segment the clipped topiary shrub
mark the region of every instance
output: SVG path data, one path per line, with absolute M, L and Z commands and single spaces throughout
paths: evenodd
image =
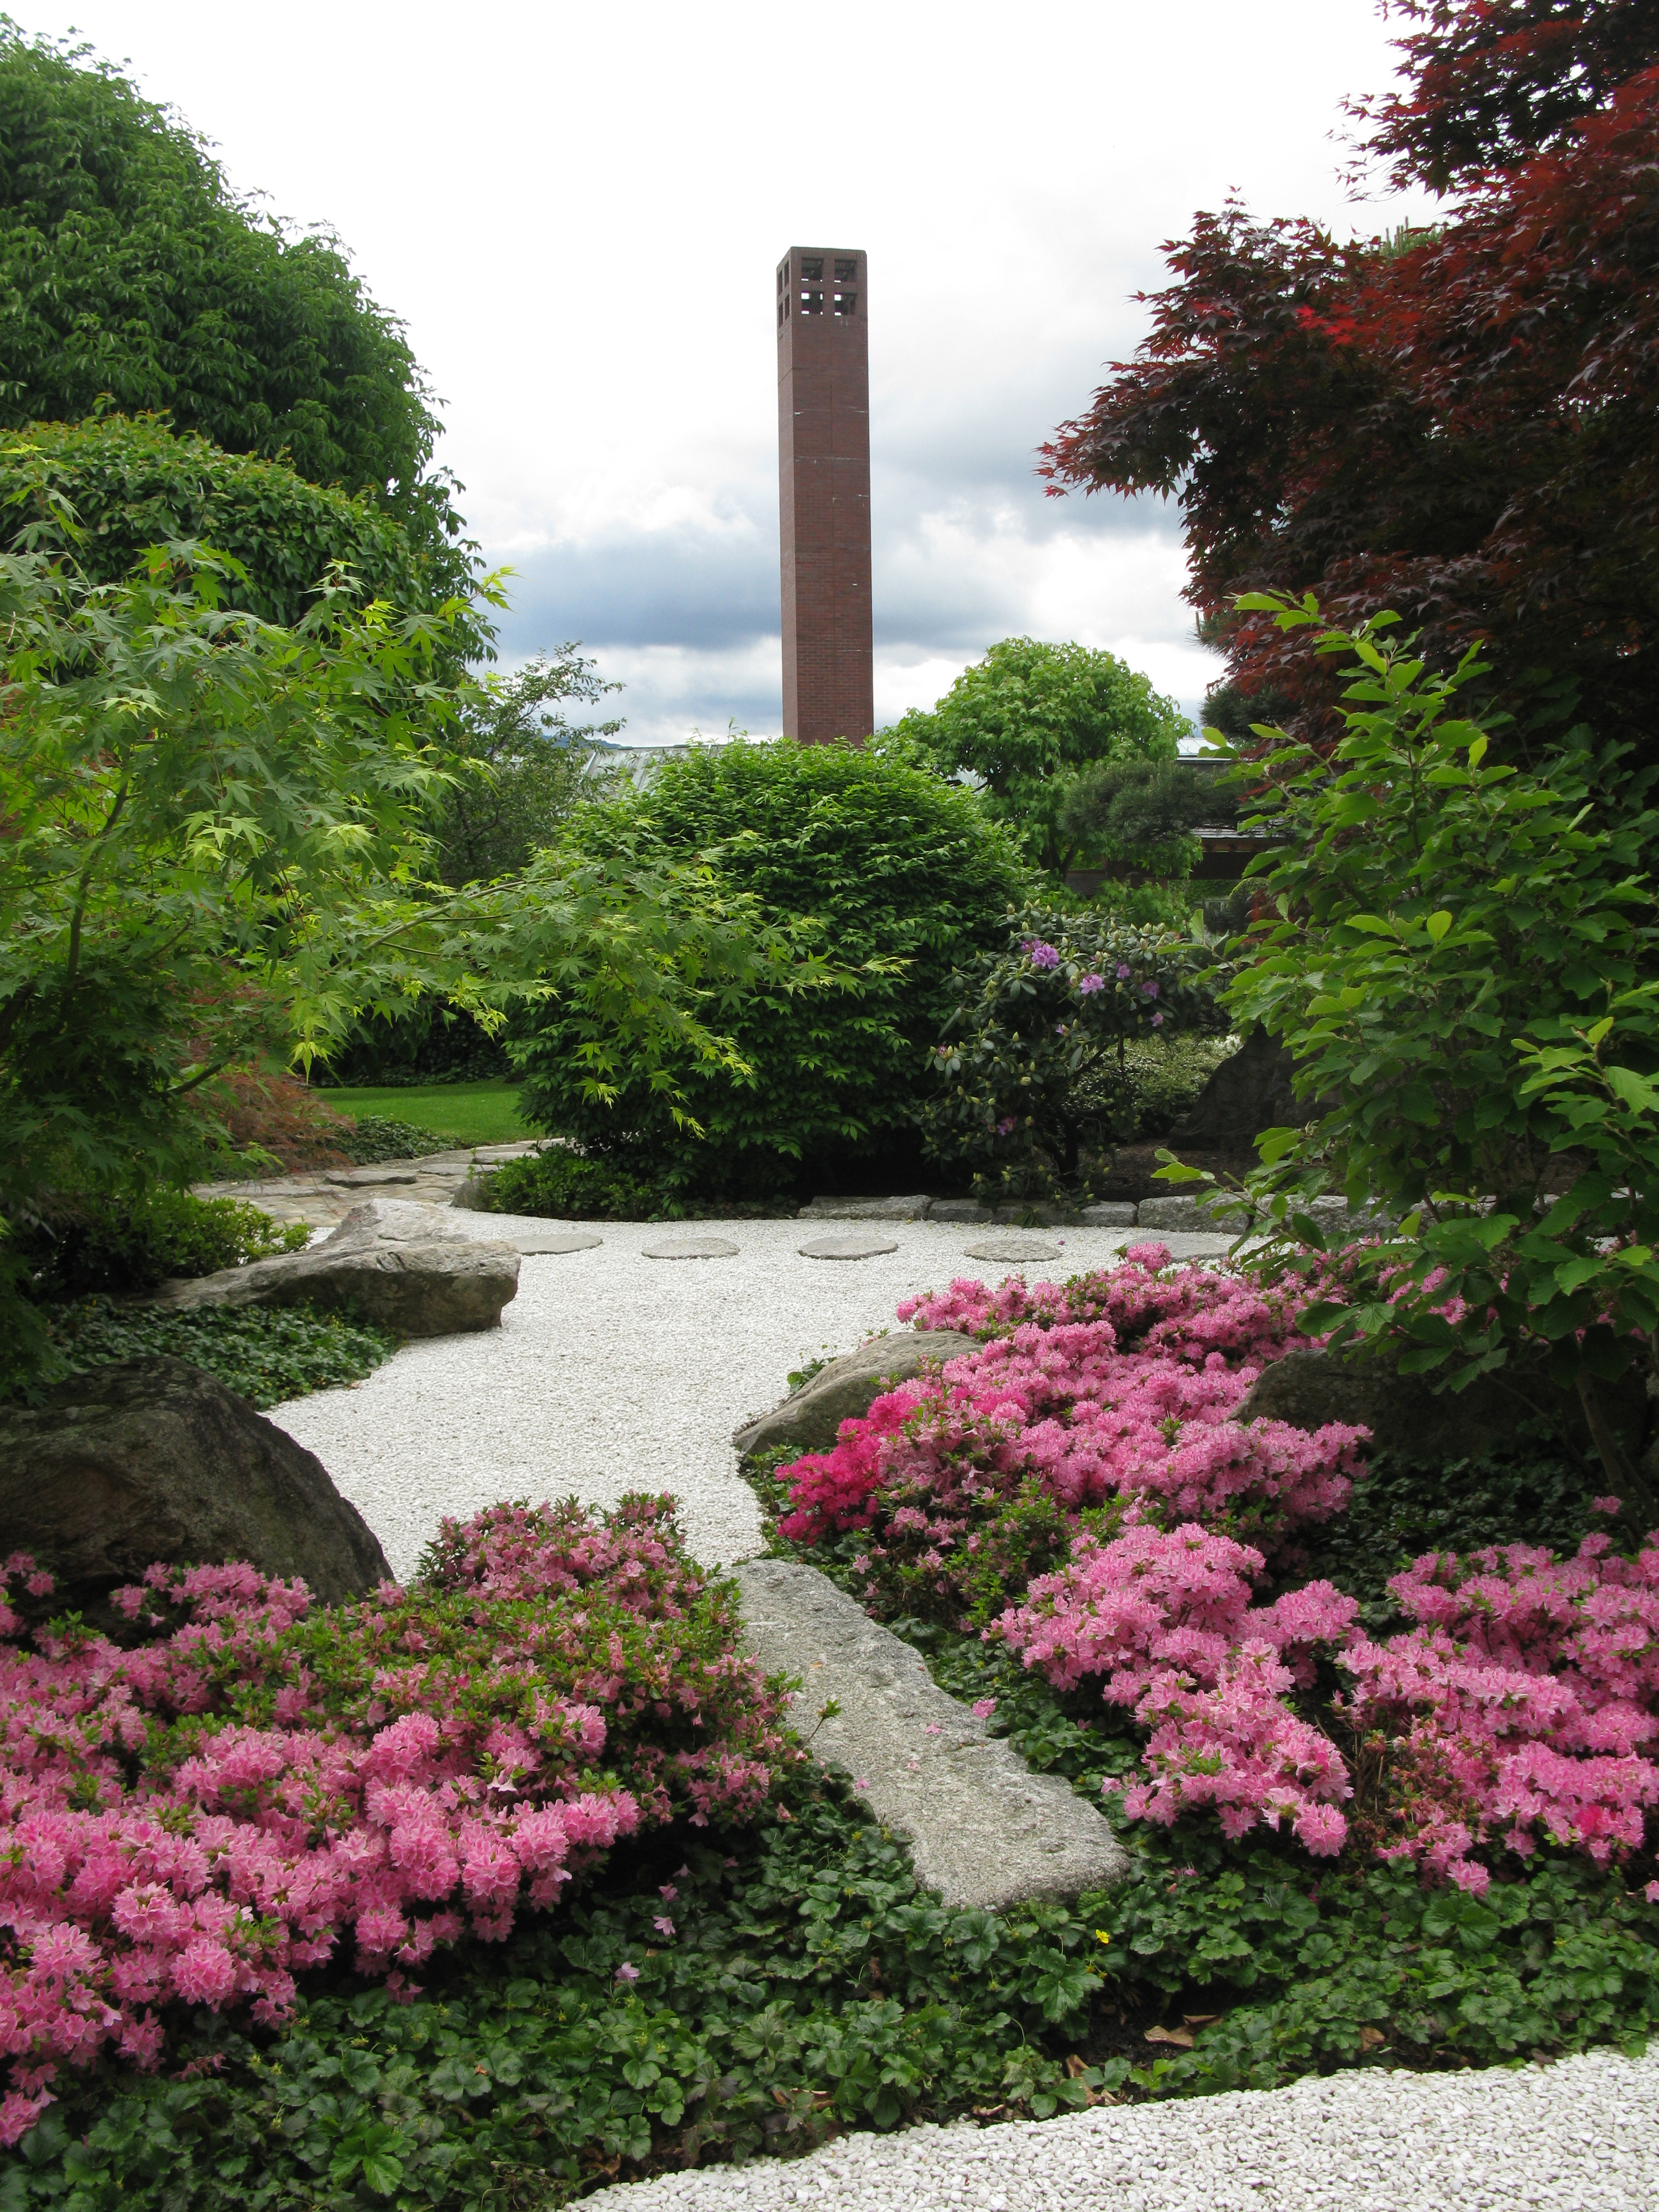
M 592 1019 L 556 1004 L 537 1014 L 512 1045 L 523 1084 L 521 1109 L 536 1125 L 622 1164 L 663 1191 L 695 1197 L 763 1197 L 808 1181 L 822 1188 L 852 1176 L 868 1184 L 919 1171 L 916 1115 L 927 1079 L 927 1052 L 951 1005 L 951 970 L 1006 939 L 1008 913 L 1028 887 L 1014 845 L 967 791 L 873 749 L 735 742 L 665 764 L 648 789 L 579 811 L 564 834 L 567 845 L 587 857 L 631 848 L 643 859 L 682 863 L 705 853 L 722 883 L 757 900 L 766 920 L 810 917 L 819 951 L 855 977 L 850 988 L 756 992 L 708 1018 L 732 1037 L 754 1073 L 746 1083 L 687 1061 L 671 1071 L 702 1135 L 677 1127 L 672 1097 L 642 1072 L 607 1102 L 584 1095 L 584 1048 L 596 1036 Z

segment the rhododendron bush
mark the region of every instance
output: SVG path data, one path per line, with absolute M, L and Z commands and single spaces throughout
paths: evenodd
M 1659 1782 L 1659 1542 L 1627 1559 L 1595 1534 L 1567 1560 L 1534 1546 L 1427 1554 L 1388 1585 L 1409 1627 L 1376 1641 L 1359 1626 L 1359 1602 L 1324 1578 L 1297 1583 L 1296 1533 L 1343 1512 L 1366 1432 L 1334 1424 L 1310 1432 L 1237 1415 L 1262 1365 L 1296 1346 L 1306 1285 L 1261 1286 L 1201 1267 L 1169 1267 L 1164 1247 L 1133 1247 L 1121 1267 L 1060 1285 L 965 1282 L 899 1308 L 900 1318 L 978 1335 L 981 1347 L 893 1390 L 842 1426 L 835 1449 L 778 1470 L 791 1503 L 780 1532 L 804 1545 L 837 1544 L 872 1611 L 939 1620 L 1002 1643 L 1060 1692 L 1097 1695 L 1134 1727 L 1142 1770 L 1122 1794 L 1127 1815 L 1163 1823 L 1212 1810 L 1229 1840 L 1281 1826 L 1322 1857 L 1353 1847 L 1416 1863 L 1427 1879 L 1484 1893 L 1498 1852 L 1530 1856 L 1544 1838 L 1607 1863 L 1644 1850 Z
M 417 1583 L 337 1608 L 313 1606 L 302 1584 L 266 1580 L 248 1565 L 154 1570 L 117 1600 L 139 1639 L 129 1649 L 79 1630 L 39 1632 L 30 1649 L 9 1607 L 0 1613 L 0 1698 L 7 1732 L 0 1887 L 0 2041 L 14 2085 L 0 2110 L 0 2142 L 15 2142 L 46 2102 L 58 2068 L 84 2065 L 109 2046 L 148 2066 L 162 2054 L 171 2007 L 242 2007 L 268 2023 L 292 2007 L 295 1972 L 340 1955 L 406 1993 L 410 1970 L 465 1933 L 499 1941 L 523 1908 L 549 1905 L 617 1838 L 684 1817 L 697 1826 L 752 1821 L 787 1758 L 777 1705 L 754 1664 L 736 1656 L 729 1590 L 710 1586 L 682 1552 L 667 1499 L 635 1497 L 606 1518 L 577 1507 L 494 1507 L 464 1526 L 447 1522 Z M 20 1555 L 7 1564 L 8 1586 L 46 1595 L 50 1583 Z

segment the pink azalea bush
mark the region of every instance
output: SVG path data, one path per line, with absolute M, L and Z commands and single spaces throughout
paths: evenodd
M 710 1587 L 682 1551 L 667 1498 L 633 1498 L 607 1518 L 577 1507 L 496 1506 L 463 1526 L 447 1522 L 416 1584 L 331 1609 L 246 1565 L 150 1571 L 117 1600 L 143 1639 L 130 1649 L 82 1632 L 21 1640 L 16 1612 L 0 1607 L 0 1705 L 6 1740 L 0 1862 L 0 2040 L 13 2085 L 0 2108 L 0 2143 L 14 2144 L 40 2114 L 60 2066 L 84 2066 L 110 2045 L 143 2067 L 161 2058 L 172 2008 L 245 2006 L 257 2021 L 279 2021 L 294 2002 L 295 1972 L 350 1949 L 354 1966 L 407 1994 L 409 1970 L 465 1933 L 498 1942 L 523 1909 L 549 1905 L 617 1839 L 683 1817 L 697 1825 L 752 1822 L 793 1750 L 758 1668 L 738 1656 L 728 1592 Z M 30 1560 L 9 1561 L 6 1586 L 45 1594 Z
M 835 1531 L 870 1530 L 861 1557 L 872 1597 L 964 1616 L 972 1589 L 1006 1587 L 1022 1534 L 1028 1561 L 1066 1545 L 1091 1511 L 1157 1522 L 1220 1521 L 1276 1547 L 1297 1526 L 1328 1518 L 1346 1501 L 1362 1431 L 1334 1424 L 1311 1435 L 1277 1421 L 1242 1425 L 1233 1418 L 1266 1360 L 1297 1344 L 1287 1303 L 1202 1267 L 1159 1273 L 1165 1247 L 1135 1247 L 1123 1267 L 1066 1285 L 1007 1284 L 994 1297 L 977 1283 L 957 1282 L 943 1298 L 908 1302 L 899 1316 L 986 1335 L 982 1348 L 875 1400 L 866 1417 L 843 1423 L 835 1449 L 781 1469 L 792 1508 L 779 1525 L 787 1538 L 810 1544 Z
M 1256 1603 L 1256 1586 L 1290 1561 L 1287 1538 L 1342 1511 L 1365 1432 L 1334 1425 L 1313 1433 L 1235 1416 L 1263 1364 L 1300 1345 L 1294 1318 L 1311 1294 L 1305 1282 L 1265 1289 L 1201 1267 L 1167 1268 L 1164 1247 L 1141 1246 L 1120 1267 L 1061 1285 L 964 1281 L 899 1308 L 900 1319 L 979 1336 L 981 1347 L 878 1399 L 865 1419 L 843 1423 L 835 1449 L 779 1470 L 792 1508 L 779 1526 L 798 1542 L 848 1544 L 872 1610 L 933 1613 L 1000 1641 L 1061 1692 L 1093 1688 L 1143 1732 L 1142 1773 L 1122 1796 L 1127 1815 L 1165 1823 L 1209 1808 L 1230 1838 L 1284 1825 L 1315 1855 L 1333 1856 L 1352 1840 L 1480 1893 L 1492 1872 L 1477 1851 L 1531 1854 L 1543 1837 L 1605 1863 L 1644 1849 L 1659 1779 L 1659 1538 L 1630 1560 L 1591 1535 L 1571 1560 L 1521 1545 L 1460 1559 L 1429 1554 L 1388 1585 L 1413 1626 L 1378 1643 L 1360 1631 L 1357 1601 L 1321 1581 Z

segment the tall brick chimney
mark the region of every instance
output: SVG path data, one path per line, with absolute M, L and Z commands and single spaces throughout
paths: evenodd
M 779 395 L 784 734 L 805 744 L 867 737 L 873 726 L 866 266 L 863 252 L 794 247 L 779 265 L 776 282 Z

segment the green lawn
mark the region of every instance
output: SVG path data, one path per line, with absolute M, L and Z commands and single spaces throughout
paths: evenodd
M 403 1121 L 447 1137 L 457 1144 L 480 1145 L 509 1142 L 536 1134 L 518 1116 L 516 1085 L 508 1079 L 500 1078 L 476 1083 L 415 1087 L 329 1088 L 320 1094 L 329 1105 L 354 1116 L 373 1115 Z

